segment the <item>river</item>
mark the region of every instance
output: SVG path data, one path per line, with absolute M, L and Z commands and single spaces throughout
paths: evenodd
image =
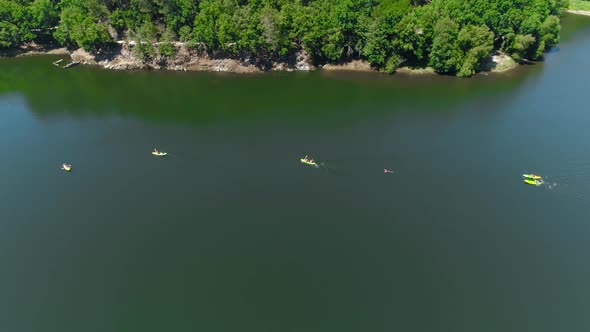
M 501 74 L 477 75 L 470 79 L 435 76 L 416 76 L 318 72 L 241 75 L 217 73 L 117 72 L 82 66 L 64 70 L 51 65 L 56 56 L 0 59 L 0 174 L 0 330 L 13 332 L 196 331 L 284 332 L 407 331 L 477 332 L 498 331 L 590 331 L 590 195 L 590 111 L 588 104 L 590 68 L 590 17 L 565 16 L 561 43 L 540 62 Z M 520 174 L 533 172 L 543 175 L 546 183 L 539 187 L 524 184 Z M 298 162 L 307 153 L 323 165 L 316 169 Z M 165 159 L 151 156 L 154 146 L 170 153 Z M 59 170 L 62 161 L 74 164 L 71 174 Z

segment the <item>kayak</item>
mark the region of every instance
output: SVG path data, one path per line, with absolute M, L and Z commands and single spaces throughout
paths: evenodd
M 540 186 L 541 184 L 541 182 L 534 180 L 529 179 L 525 179 L 524 182 L 531 185 Z
M 305 159 L 301 159 L 301 162 L 308 165 L 313 166 L 319 167 L 318 166 L 315 162 L 311 162 Z
M 152 154 L 155 156 L 165 156 L 168 154 L 165 152 L 156 152 L 152 151 Z
M 62 164 L 62 170 L 67 171 L 65 172 L 70 172 L 72 168 L 71 165 Z
M 537 180 L 541 179 L 541 176 L 540 176 L 533 174 L 523 174 L 523 177 L 535 180 Z

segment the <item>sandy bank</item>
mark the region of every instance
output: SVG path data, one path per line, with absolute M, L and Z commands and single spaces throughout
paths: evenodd
M 366 72 L 375 71 L 367 61 L 359 60 L 354 60 L 346 63 L 338 64 L 327 64 L 321 67 L 322 70 L 333 71 L 359 71 Z
M 570 13 L 572 14 L 581 15 L 590 16 L 590 11 L 576 10 L 569 9 L 565 9 L 564 12 Z
M 56 47 L 50 46 L 40 45 L 33 43 L 22 44 L 19 48 L 0 51 L 0 56 L 16 57 L 20 56 L 39 55 L 70 55 L 70 52 L 64 47 Z

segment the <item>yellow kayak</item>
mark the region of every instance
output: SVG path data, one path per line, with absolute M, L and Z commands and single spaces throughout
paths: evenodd
M 152 151 L 152 154 L 155 156 L 165 156 L 168 154 L 165 152 L 158 152 Z
M 301 161 L 302 163 L 312 166 L 318 167 L 318 165 L 314 162 L 312 162 L 308 160 L 302 158 Z
M 543 183 L 537 180 L 525 179 L 524 182 L 531 185 L 539 186 Z
M 535 180 L 540 180 L 542 177 L 538 175 L 532 174 L 523 174 L 523 177 Z
M 68 164 L 62 164 L 62 170 L 67 171 L 65 172 L 70 172 L 72 168 L 72 166 Z

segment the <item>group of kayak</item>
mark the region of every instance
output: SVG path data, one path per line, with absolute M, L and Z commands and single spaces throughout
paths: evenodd
M 524 182 L 531 185 L 539 186 L 543 184 L 544 182 L 541 176 L 533 174 L 523 174 Z
M 534 174 L 523 174 L 524 182 L 527 184 L 538 186 L 542 185 L 544 182 L 541 176 Z M 307 154 L 304 158 L 301 158 L 301 162 L 308 165 L 316 167 L 320 166 L 315 162 L 313 158 L 309 158 L 308 158 Z M 68 163 L 63 163 L 61 168 L 63 171 L 70 172 L 72 169 L 72 165 Z M 154 149 L 151 153 L 155 156 L 165 156 L 169 153 Z M 392 170 L 384 169 L 384 174 L 391 173 L 395 173 Z
M 542 185 L 544 182 L 541 176 L 534 174 L 523 174 L 524 182 L 527 184 L 538 186 Z M 301 158 L 301 162 L 308 165 L 316 167 L 320 167 L 319 166 L 312 158 L 308 158 L 307 154 L 304 158 Z M 394 170 L 384 169 L 384 173 L 386 174 L 390 173 L 394 173 Z
M 307 154 L 304 158 L 301 158 L 301 163 L 316 167 L 316 168 L 320 166 L 311 158 L 308 158 Z M 393 170 L 385 169 L 384 168 L 384 173 L 387 174 L 389 173 L 392 174 L 395 172 Z
M 155 149 L 150 153 L 155 156 L 165 156 L 169 153 L 166 152 L 163 152 L 156 149 Z M 66 172 L 71 172 L 72 168 L 72 165 L 68 163 L 63 163 L 61 169 Z

